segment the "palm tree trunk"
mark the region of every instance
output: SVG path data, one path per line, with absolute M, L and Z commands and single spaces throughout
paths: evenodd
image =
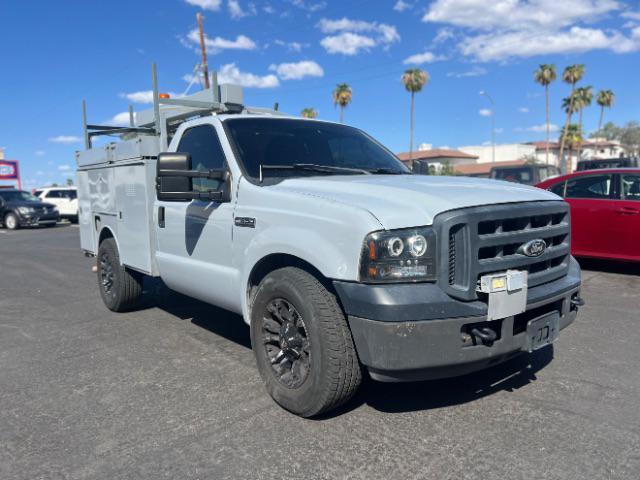
M 598 153 L 599 145 L 599 140 L 601 133 L 603 120 L 604 112 L 604 105 L 602 105 L 599 119 L 598 130 L 598 135 L 596 138 L 596 154 Z
M 583 110 L 581 107 L 579 115 L 579 127 L 580 139 L 578 144 L 577 153 L 576 158 L 577 156 L 577 161 L 580 161 L 581 157 L 582 147 L 582 140 L 583 142 L 582 136 L 583 116 Z
M 341 105 L 340 108 L 340 123 L 345 123 L 343 122 L 344 110 L 344 106 Z
M 560 155 L 560 159 L 562 166 L 562 173 L 566 173 L 566 162 L 563 156 L 566 138 L 567 133 L 570 123 L 573 111 L 574 96 L 575 90 L 575 83 L 574 83 L 571 90 L 570 103 L 564 128 L 562 138 L 561 136 Z
M 550 120 L 549 97 L 549 84 L 545 85 L 546 107 L 546 164 L 549 165 L 549 155 L 550 147 L 549 149 L 550 133 Z
M 413 148 L 414 126 L 414 92 L 411 92 L 410 109 L 410 139 L 409 160 L 410 168 L 413 169 Z
M 571 173 L 572 169 L 572 154 L 573 152 L 571 147 L 569 147 L 568 154 L 568 161 L 566 167 L 566 172 L 567 174 Z

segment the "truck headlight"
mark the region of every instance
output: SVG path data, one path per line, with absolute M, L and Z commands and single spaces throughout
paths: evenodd
M 18 212 L 23 215 L 27 215 L 35 213 L 35 209 L 31 207 L 27 207 L 21 206 L 17 208 Z
M 419 227 L 407 229 L 373 232 L 365 238 L 362 250 L 360 264 L 360 281 L 367 283 L 436 281 L 436 235 L 431 227 Z

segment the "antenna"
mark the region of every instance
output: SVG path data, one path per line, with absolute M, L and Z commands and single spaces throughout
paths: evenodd
M 202 21 L 202 15 L 199 13 L 197 13 L 197 20 L 199 31 L 201 51 L 202 51 L 202 66 L 204 78 L 204 87 L 206 90 L 210 88 L 208 68 L 205 41 L 203 26 Z

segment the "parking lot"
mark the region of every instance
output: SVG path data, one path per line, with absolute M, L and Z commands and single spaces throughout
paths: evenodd
M 584 264 L 583 296 L 587 302 L 574 324 L 564 331 L 553 349 L 542 350 L 529 360 L 518 359 L 485 372 L 455 379 L 409 384 L 367 383 L 354 400 L 337 412 L 319 419 L 303 420 L 279 408 L 265 392 L 250 349 L 248 329 L 238 316 L 167 291 L 159 282 L 147 282 L 143 308 L 127 314 L 112 314 L 101 304 L 91 260 L 81 255 L 76 225 L 46 230 L 0 231 L 0 475 L 1 479 L 134 478 L 264 479 L 315 478 L 554 479 L 637 479 L 640 468 L 640 343 L 640 270 L 598 262 Z

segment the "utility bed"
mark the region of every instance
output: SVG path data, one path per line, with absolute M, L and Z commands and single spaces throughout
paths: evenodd
M 118 240 L 121 254 L 121 261 L 130 267 L 150 275 L 158 274 L 154 265 L 155 241 L 153 222 L 154 185 L 156 172 L 156 161 L 159 150 L 159 138 L 154 136 L 144 136 L 133 139 L 76 153 L 79 196 L 79 223 L 82 249 L 91 254 L 96 254 L 99 242 L 97 234 L 103 226 L 107 226 Z

